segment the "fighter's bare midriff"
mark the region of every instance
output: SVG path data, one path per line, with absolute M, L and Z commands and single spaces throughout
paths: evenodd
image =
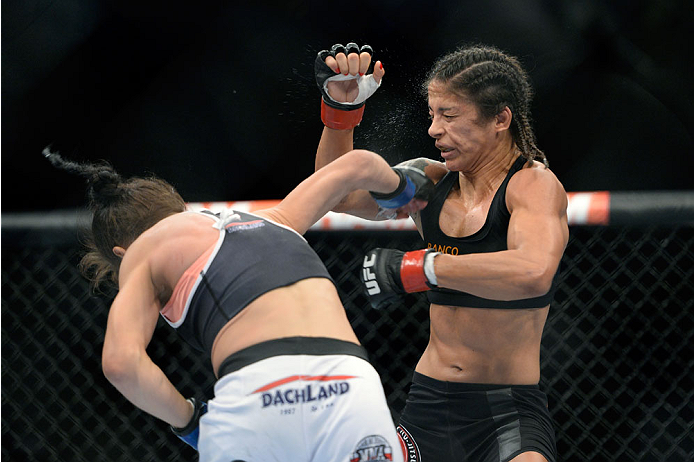
M 216 373 L 222 361 L 230 355 L 242 349 L 261 342 L 279 338 L 298 336 L 334 338 L 358 344 L 359 342 L 350 325 L 334 285 L 330 280 L 323 278 L 309 278 L 297 282 L 289 286 L 275 289 L 261 296 L 252 302 L 222 328 L 215 339 L 211 357 L 213 369 Z
M 534 309 L 487 309 L 447 306 L 432 304 L 430 309 L 431 331 L 429 343 L 416 368 L 418 372 L 441 381 L 495 384 L 538 384 L 540 376 L 539 348 L 543 329 L 550 307 Z

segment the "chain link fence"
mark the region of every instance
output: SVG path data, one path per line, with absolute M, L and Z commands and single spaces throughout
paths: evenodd
M 558 452 L 562 461 L 694 461 L 694 226 L 647 226 L 573 227 L 562 265 L 560 283 L 545 329 L 541 353 L 543 389 L 547 392 L 557 435 Z M 197 460 L 196 453 L 169 432 L 167 425 L 143 413 L 126 401 L 106 380 L 101 372 L 100 357 L 108 309 L 113 293 L 93 295 L 76 269 L 81 249 L 73 228 L 32 229 L 2 229 L 2 461 L 164 461 Z M 376 246 L 412 250 L 422 246 L 418 234 L 412 231 L 309 231 L 306 237 L 334 276 L 351 323 L 381 376 L 395 420 L 404 405 L 412 371 L 428 340 L 428 304 L 423 294 L 409 295 L 403 304 L 381 312 L 370 309 L 360 287 L 358 272 L 364 251 Z M 208 360 L 202 361 L 161 321 L 147 352 L 185 396 L 212 397 L 214 379 Z

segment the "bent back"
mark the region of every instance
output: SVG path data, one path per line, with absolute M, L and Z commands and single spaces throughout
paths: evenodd
M 343 340 L 359 344 L 358 340 L 352 329 L 334 284 L 329 280 L 322 278 L 312 278 L 302 280 L 289 286 L 275 289 L 263 295 L 249 305 L 221 329 L 215 340 L 211 355 L 213 367 L 215 373 L 223 360 L 233 353 L 254 344 L 273 339 L 298 336 L 307 337 L 324 337 Z

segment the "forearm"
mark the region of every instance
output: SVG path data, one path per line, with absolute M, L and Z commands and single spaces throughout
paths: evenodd
M 496 300 L 516 300 L 541 296 L 550 290 L 552 279 L 557 268 L 551 268 L 549 264 L 533 261 L 519 251 L 512 250 L 498 252 L 474 254 L 456 256 L 444 254 L 438 255 L 434 261 L 434 266 L 438 287 L 457 290 L 481 297 Z
M 137 360 L 132 362 L 129 366 L 121 367 L 117 371 L 104 369 L 104 371 L 108 379 L 121 394 L 133 404 L 144 411 L 162 420 L 175 427 L 183 427 L 188 423 L 192 415 L 192 408 L 182 395 L 178 392 L 158 366 L 156 366 L 146 354 L 142 354 Z
M 315 167 L 316 171 L 330 163 L 353 149 L 353 129 L 338 130 L 324 127 L 323 131 L 316 154 Z
M 381 157 L 370 151 L 359 150 L 349 152 L 312 175 L 299 185 L 277 206 L 257 213 L 274 221 L 288 226 L 302 234 L 318 220 L 341 203 L 350 192 L 360 189 L 359 194 L 365 194 L 364 202 L 373 207 L 373 217 L 377 212 L 377 206 L 366 190 L 372 190 L 378 192 L 390 192 L 396 190 L 400 183 L 400 177 Z
M 319 183 L 323 197 L 315 198 L 320 201 L 325 201 L 325 205 L 333 209 L 339 204 L 349 203 L 350 192 L 367 204 L 371 205 L 373 211 L 377 211 L 377 207 L 374 201 L 369 195 L 367 191 L 386 193 L 396 190 L 400 183 L 400 178 L 382 157 L 377 154 L 367 150 L 353 150 L 341 156 L 311 178 L 306 180 L 306 184 Z
M 335 161 L 353 149 L 353 129 L 339 130 L 324 127 L 322 136 L 316 153 L 315 166 L 316 171 Z M 359 217 L 367 219 L 377 219 L 378 212 L 378 208 L 366 190 L 357 190 L 346 194 L 331 210 L 342 213 L 347 213 Z

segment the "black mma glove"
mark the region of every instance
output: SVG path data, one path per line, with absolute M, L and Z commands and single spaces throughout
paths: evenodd
M 338 44 L 332 46 L 330 50 L 323 50 L 317 53 L 314 66 L 316 82 L 322 95 L 321 110 L 321 119 L 327 127 L 335 129 L 352 129 L 361 122 L 363 115 L 365 102 L 378 88 L 380 84 L 375 82 L 372 74 L 362 76 L 337 74 L 324 62 L 328 56 L 335 56 L 340 53 L 348 54 L 354 52 L 358 54 L 366 51 L 373 56 L 373 50 L 368 44 L 361 47 L 350 41 L 346 46 Z M 343 81 L 356 79 L 359 91 L 357 98 L 351 102 L 339 102 L 334 100 L 327 91 L 327 84 L 331 81 Z
M 402 294 L 425 291 L 436 287 L 436 278 L 433 267 L 434 257 L 440 253 L 430 249 L 425 249 L 407 252 L 391 249 L 377 248 L 368 252 L 363 261 L 361 280 L 372 307 L 380 309 L 397 300 Z
M 193 416 L 187 425 L 182 428 L 170 427 L 173 433 L 183 441 L 192 447 L 196 450 L 198 449 L 199 429 L 199 423 L 200 419 L 207 411 L 207 404 L 204 402 L 199 402 L 193 398 L 189 398 L 187 401 L 191 402 L 194 408 Z
M 394 191 L 390 193 L 383 193 L 369 192 L 381 209 L 396 209 L 408 203 L 413 199 L 420 199 L 428 202 L 434 194 L 434 183 L 426 176 L 422 170 L 411 167 L 401 166 L 391 167 L 400 177 L 400 182 L 398 188 Z

